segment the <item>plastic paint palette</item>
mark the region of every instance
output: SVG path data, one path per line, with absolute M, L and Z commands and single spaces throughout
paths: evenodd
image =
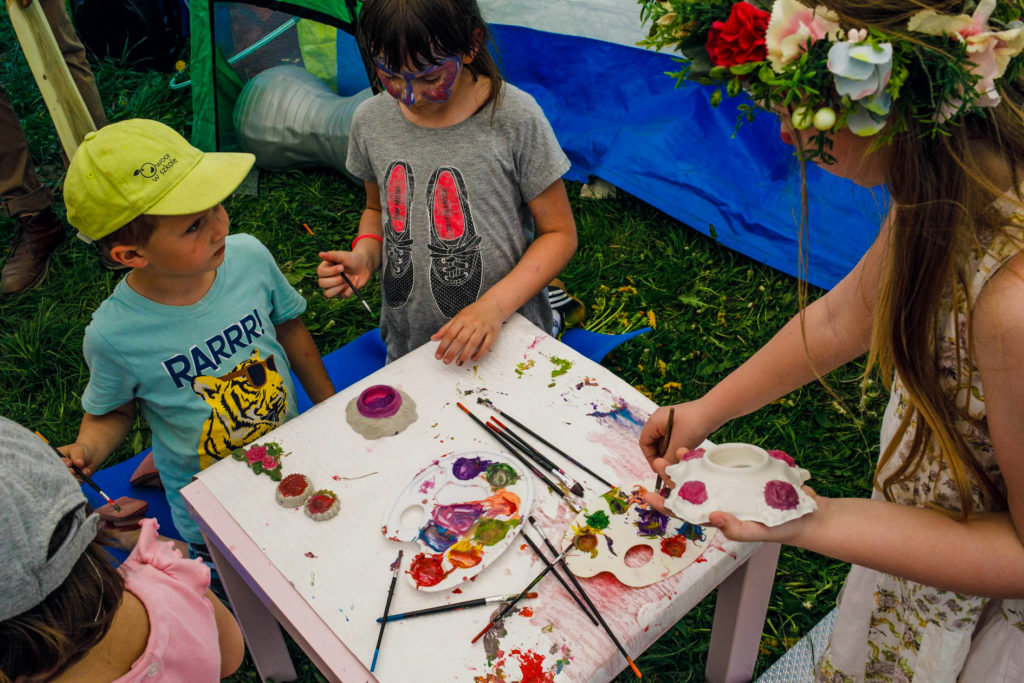
M 475 450 L 446 454 L 415 475 L 398 495 L 387 516 L 382 531 L 389 540 L 418 543 L 419 549 L 405 574 L 413 586 L 422 591 L 439 591 L 454 588 L 480 573 L 512 544 L 532 506 L 533 498 L 532 481 L 517 462 L 502 454 Z
M 608 571 L 624 584 L 633 587 L 642 587 L 673 576 L 697 559 L 702 554 L 717 530 L 687 524 L 638 505 L 619 489 L 613 490 L 592 499 L 569 527 L 562 540 L 562 549 L 575 542 L 578 549 L 566 555 L 566 562 L 575 576 L 589 577 Z

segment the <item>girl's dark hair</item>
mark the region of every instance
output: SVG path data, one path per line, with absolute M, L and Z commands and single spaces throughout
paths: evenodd
M 474 59 L 466 66 L 474 76 L 485 76 L 490 79 L 490 93 L 481 108 L 500 99 L 503 80 L 495 61 L 488 49 L 489 29 L 481 14 L 476 0 L 366 0 L 362 6 L 358 22 L 357 37 L 371 58 L 380 59 L 389 70 L 398 71 L 409 65 L 437 64 L 446 57 L 472 55 Z
M 121 604 L 124 588 L 124 579 L 111 563 L 111 558 L 103 548 L 102 539 L 98 537 L 88 546 L 63 583 L 40 603 L 22 614 L 0 623 L 0 683 L 9 683 L 16 680 L 50 680 L 78 661 L 100 642 L 106 634 Z M 74 510 L 63 518 L 56 528 L 50 540 L 48 553 L 51 557 L 65 540 L 73 521 Z

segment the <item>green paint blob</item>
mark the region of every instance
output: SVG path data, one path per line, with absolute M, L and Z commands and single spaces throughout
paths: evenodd
M 604 529 L 608 527 L 610 521 L 606 513 L 602 510 L 586 517 L 586 522 L 588 527 L 598 530 Z
M 505 488 L 514 484 L 518 479 L 518 475 L 514 469 L 509 465 L 504 463 L 495 463 L 487 468 L 484 477 L 489 484 L 496 489 L 501 488 Z
M 623 514 L 627 511 L 629 506 L 627 496 L 621 492 L 618 488 L 615 488 L 601 496 L 607 501 L 607 503 L 610 511 L 614 514 Z
M 526 370 L 528 370 L 534 366 L 534 361 L 535 360 L 531 359 L 526 361 L 521 362 L 516 365 L 515 373 L 521 378 Z
M 569 369 L 573 366 L 573 362 L 569 360 L 553 356 L 549 359 L 554 366 L 555 364 L 555 369 L 551 371 L 551 377 L 554 378 L 561 375 L 566 374 Z
M 519 520 L 509 520 L 505 521 L 497 519 L 483 519 L 475 527 L 472 539 L 488 546 L 492 546 L 504 539 L 510 528 L 518 524 Z

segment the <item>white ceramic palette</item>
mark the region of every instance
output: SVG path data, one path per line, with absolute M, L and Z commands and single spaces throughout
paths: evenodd
M 814 511 L 817 506 L 813 499 L 801 490 L 801 485 L 811 477 L 808 471 L 796 466 L 792 458 L 782 451 L 767 451 L 754 445 L 739 443 L 726 443 L 693 450 L 683 455 L 678 463 L 664 470 L 675 486 L 666 499 L 665 505 L 677 516 L 693 524 L 705 524 L 712 511 L 728 512 L 740 519 L 760 522 L 768 526 L 775 526 Z
M 382 532 L 390 541 L 417 542 L 420 551 L 412 560 L 405 574 L 414 587 L 424 591 L 439 591 L 454 588 L 480 573 L 512 544 L 532 506 L 533 496 L 532 481 L 517 462 L 502 454 L 474 450 L 446 454 L 416 474 L 398 495 L 385 520 Z
M 624 584 L 633 587 L 643 587 L 672 576 L 686 567 L 700 556 L 718 530 L 688 525 L 641 505 L 617 488 L 592 499 L 567 530 L 562 540 L 562 549 L 575 542 L 578 550 L 567 554 L 565 560 L 574 575 L 588 577 L 607 571 Z

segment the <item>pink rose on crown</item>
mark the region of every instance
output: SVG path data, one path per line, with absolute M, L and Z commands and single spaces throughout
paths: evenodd
M 255 463 L 264 461 L 267 453 L 267 448 L 264 446 L 256 446 L 249 449 L 245 452 L 245 456 L 249 466 Z
M 839 32 L 838 16 L 833 12 L 823 7 L 810 8 L 795 0 L 777 0 L 773 5 L 765 39 L 767 56 L 774 71 L 779 74 L 786 65 L 798 58 L 807 46 L 808 41 L 815 42 L 827 37 L 834 42 Z

